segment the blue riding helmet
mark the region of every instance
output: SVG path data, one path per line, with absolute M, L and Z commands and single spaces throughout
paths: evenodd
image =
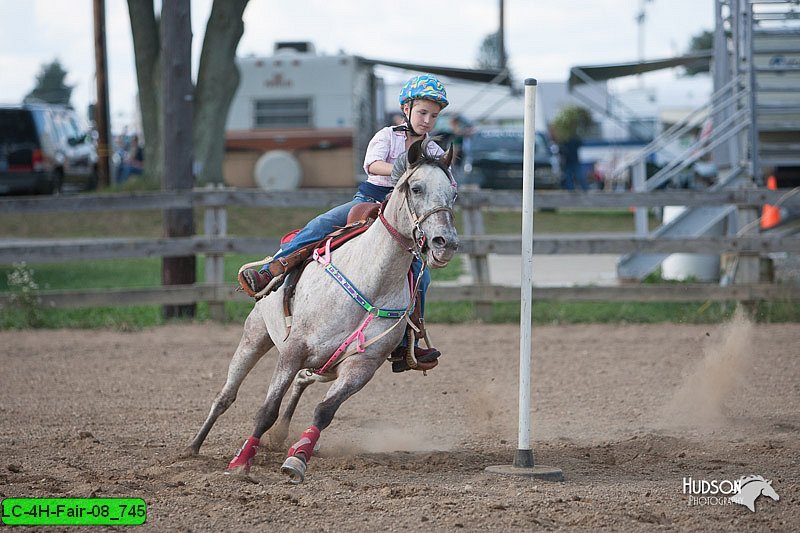
M 444 85 L 434 76 L 429 74 L 422 74 L 409 79 L 403 87 L 399 96 L 399 101 L 401 106 L 406 103 L 418 99 L 425 99 L 433 101 L 439 104 L 443 110 L 448 104 L 446 92 Z

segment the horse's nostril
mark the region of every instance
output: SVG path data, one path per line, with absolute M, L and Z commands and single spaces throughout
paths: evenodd
M 445 238 L 441 236 L 437 236 L 432 239 L 433 246 L 436 248 L 442 248 L 446 246 L 447 242 Z

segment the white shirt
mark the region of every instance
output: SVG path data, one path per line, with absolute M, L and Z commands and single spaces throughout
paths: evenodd
M 368 177 L 367 181 L 375 185 L 387 187 L 393 187 L 395 183 L 391 176 L 386 176 L 370 174 L 369 167 L 374 161 L 383 161 L 392 164 L 406 151 L 406 138 L 405 131 L 393 131 L 392 127 L 385 127 L 378 131 L 373 137 L 369 143 L 366 151 L 363 168 Z M 440 146 L 434 142 L 428 143 L 428 152 L 435 157 L 441 156 L 444 152 Z

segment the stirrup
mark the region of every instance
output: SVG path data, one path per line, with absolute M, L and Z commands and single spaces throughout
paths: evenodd
M 271 285 L 274 280 L 274 278 L 269 271 L 263 272 L 259 271 L 254 268 L 244 268 L 239 271 L 237 278 L 240 288 L 250 297 L 258 298 L 265 289 Z M 248 271 L 253 271 L 258 276 L 266 276 L 268 280 L 265 286 L 258 290 L 252 287 L 247 277 Z

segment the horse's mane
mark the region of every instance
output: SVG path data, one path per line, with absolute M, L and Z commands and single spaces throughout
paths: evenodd
M 440 139 L 439 137 L 434 138 L 428 137 L 422 140 L 421 150 L 422 152 L 420 157 L 414 165 L 410 168 L 415 169 L 425 164 L 438 166 L 450 177 L 450 172 L 448 166 L 444 161 L 446 154 L 446 152 L 439 155 L 435 155 L 430 152 L 429 145 Z
M 406 184 L 408 178 L 415 170 L 424 165 L 432 165 L 438 167 L 447 175 L 452 183 L 454 180 L 447 162 L 449 151 L 437 156 L 430 151 L 429 145 L 437 139 L 426 137 L 426 138 L 415 142 L 402 157 L 405 161 L 404 168 L 405 170 L 395 186 L 398 187 Z M 408 162 L 409 154 L 413 154 L 416 158 L 409 166 Z
M 769 482 L 762 476 L 760 475 L 750 475 L 745 477 L 741 477 L 739 480 L 740 484 L 743 486 L 748 483 L 755 481 L 761 481 L 767 483 Z

